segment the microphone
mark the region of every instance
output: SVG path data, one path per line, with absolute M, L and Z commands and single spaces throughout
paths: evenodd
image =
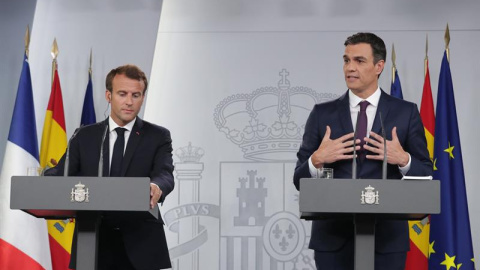
M 79 131 L 80 131 L 81 127 L 79 128 L 77 128 L 72 136 L 69 140 L 67 145 L 67 149 L 65 157 L 64 170 L 64 176 L 66 177 L 68 176 L 69 168 L 69 154 L 71 141 L 75 138 Z
M 356 144 L 358 124 L 359 116 L 359 111 L 357 114 L 357 118 L 356 125 L 354 133 L 353 150 L 352 170 L 352 179 L 357 179 L 357 168 L 356 151 Z
M 105 127 L 102 138 L 100 152 L 100 156 L 98 168 L 98 176 L 101 177 L 103 176 L 103 150 L 104 144 L 106 137 L 106 136 L 108 129 L 108 125 L 106 120 L 103 122 L 105 123 Z
M 381 128 L 382 135 L 383 139 L 384 147 L 384 155 L 382 167 L 382 179 L 387 179 L 387 150 L 386 135 L 383 121 L 382 114 L 383 113 L 379 112 Z

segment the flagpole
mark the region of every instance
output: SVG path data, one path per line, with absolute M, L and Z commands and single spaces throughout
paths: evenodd
M 393 42 L 392 45 L 392 58 L 391 56 L 392 62 L 392 84 L 396 83 L 395 82 L 395 78 L 396 64 L 395 65 L 396 56 Z
M 57 68 L 57 58 L 59 51 L 58 52 L 58 47 L 57 42 L 55 37 L 54 40 L 51 51 L 52 59 L 52 74 L 51 83 L 53 84 L 54 77 L 55 71 Z
M 444 39 L 445 41 L 445 48 L 447 56 L 448 63 L 450 61 L 449 44 L 450 40 L 450 36 L 448 22 L 446 27 Z

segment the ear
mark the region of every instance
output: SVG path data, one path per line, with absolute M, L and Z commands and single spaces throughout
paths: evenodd
M 108 90 L 106 90 L 105 94 L 105 98 L 109 104 L 111 101 L 111 92 Z
M 384 60 L 380 60 L 375 64 L 376 74 L 379 75 L 382 73 L 382 72 L 384 68 L 385 62 Z

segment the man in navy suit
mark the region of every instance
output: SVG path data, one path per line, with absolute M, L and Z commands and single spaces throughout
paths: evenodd
M 343 68 L 348 91 L 337 100 L 315 105 L 307 121 L 302 143 L 297 154 L 298 159 L 294 175 L 294 184 L 299 190 L 299 179 L 314 177 L 322 173 L 322 168 L 333 168 L 335 178 L 352 178 L 352 159 L 358 158 L 357 178 L 382 179 L 382 163 L 384 155 L 384 141 L 381 135 L 380 113 L 383 120 L 386 132 L 387 156 L 387 179 L 399 179 L 406 175 L 424 176 L 432 174 L 432 164 L 429 158 L 423 126 L 416 104 L 391 97 L 378 87 L 378 79 L 384 68 L 386 56 L 386 48 L 382 39 L 371 33 L 358 33 L 346 38 L 343 58 L 344 64 Z M 309 248 L 314 250 L 317 269 L 353 269 L 354 254 L 353 247 L 354 227 L 352 221 L 342 220 L 319 220 L 312 222 L 312 230 Z M 375 230 L 375 270 L 403 270 L 405 266 L 406 253 L 409 249 L 408 225 L 406 221 L 378 221 Z M 354 138 L 354 128 L 357 124 L 357 119 L 362 101 L 367 105 L 363 107 L 366 115 L 365 133 Z M 357 157 L 353 156 L 354 139 L 356 143 Z
M 69 162 L 69 175 L 78 176 L 98 176 L 98 168 L 102 138 L 106 128 L 108 129 L 104 143 L 104 148 L 103 176 L 150 177 L 150 205 L 152 209 L 157 202 L 162 202 L 174 187 L 172 149 L 172 144 L 170 133 L 167 129 L 150 123 L 141 119 L 137 116 L 143 103 L 148 83 L 145 74 L 137 67 L 133 65 L 125 65 L 112 70 L 107 76 L 105 98 L 111 105 L 111 113 L 109 118 L 101 122 L 80 128 L 75 137 L 71 139 Z M 162 221 L 159 213 L 159 220 L 130 220 L 110 218 L 102 220 L 100 228 L 98 263 L 98 270 L 134 269 L 157 270 L 171 267 L 169 255 Z M 57 166 L 47 171 L 44 175 L 63 175 L 65 159 L 65 154 Z M 70 263 L 70 268 L 75 268 L 76 245 L 74 240 L 72 247 L 72 259 Z M 124 139 L 122 146 L 116 147 L 118 139 Z M 114 166 L 115 156 L 119 157 L 118 166 Z M 114 154 L 117 148 L 121 150 L 119 155 Z M 123 128 L 122 132 L 117 130 Z

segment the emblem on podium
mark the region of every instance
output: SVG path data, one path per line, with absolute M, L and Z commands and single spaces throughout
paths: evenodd
M 74 186 L 76 187 L 74 188 L 72 188 L 71 195 L 71 202 L 80 202 L 78 203 L 85 202 L 89 202 L 89 192 L 88 188 L 85 188 L 85 185 L 80 182 Z
M 378 191 L 373 191 L 376 189 L 370 185 L 367 187 L 365 187 L 365 191 L 362 191 L 361 200 L 361 204 L 368 204 L 370 205 L 375 204 L 379 204 L 379 196 Z

